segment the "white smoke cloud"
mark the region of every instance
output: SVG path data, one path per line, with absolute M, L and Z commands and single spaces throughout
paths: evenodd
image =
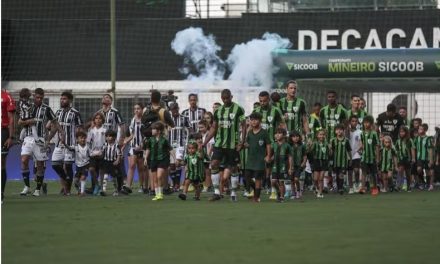
M 201 28 L 190 27 L 177 33 L 175 39 L 172 41 L 171 46 L 175 53 L 184 57 L 184 62 L 179 71 L 186 76 L 188 80 L 194 81 L 195 86 L 202 86 L 208 84 L 212 84 L 225 78 L 225 68 L 230 69 L 231 73 L 228 79 L 234 84 L 235 88 L 241 92 L 240 88 L 251 86 L 261 86 L 268 90 L 272 85 L 272 75 L 276 70 L 273 65 L 271 53 L 274 49 L 284 48 L 288 48 L 292 46 L 291 42 L 287 38 L 283 38 L 277 34 L 273 33 L 265 33 L 261 39 L 254 39 L 245 43 L 235 45 L 225 63 L 217 54 L 222 48 L 216 44 L 214 35 L 205 35 Z
M 179 69 L 181 73 L 185 75 L 188 80 L 205 82 L 208 83 L 213 83 L 216 81 L 223 80 L 225 71 L 225 66 L 223 61 L 217 54 L 222 48 L 216 44 L 214 35 L 208 35 L 206 37 L 201 28 L 190 27 L 177 33 L 171 44 L 171 48 L 175 51 L 176 54 L 184 57 L 184 61 L 183 66 Z M 193 67 L 197 74 L 191 74 Z
M 271 87 L 272 83 L 272 77 L 276 70 L 273 65 L 271 53 L 274 49 L 284 48 L 288 48 L 292 46 L 291 42 L 287 38 L 283 38 L 277 34 L 273 33 L 265 33 L 262 37 L 262 39 L 254 39 L 245 43 L 235 45 L 230 54 L 226 62 L 231 72 L 229 79 L 240 86 L 261 86 L 267 89 Z

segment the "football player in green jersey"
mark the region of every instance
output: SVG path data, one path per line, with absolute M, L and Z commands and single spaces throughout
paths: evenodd
M 414 141 L 416 149 L 417 167 L 417 171 L 419 178 L 419 185 L 424 182 L 424 169 L 426 174 L 430 178 L 429 187 L 428 191 L 432 191 L 434 189 L 433 184 L 434 184 L 433 159 L 433 148 L 432 137 L 427 136 L 425 132 L 429 129 L 428 124 L 425 123 L 418 127 L 418 135 Z
M 360 99 L 359 95 L 353 94 L 351 97 L 351 109 L 347 111 L 347 117 L 356 116 L 358 119 L 358 129 L 362 129 L 362 124 L 363 118 L 368 115 L 364 110 L 360 108 Z
M 335 136 L 335 132 L 334 128 L 339 124 L 347 125 L 347 114 L 345 108 L 341 104 L 337 103 L 337 93 L 334 91 L 327 91 L 327 97 L 328 105 L 323 107 L 320 112 L 320 119 L 322 127 L 327 131 L 327 140 L 331 140 Z
M 401 126 L 399 129 L 399 138 L 397 141 L 395 146 L 396 148 L 398 159 L 398 165 L 397 176 L 399 185 L 401 183 L 401 189 L 404 191 L 411 191 L 411 186 L 413 186 L 414 178 L 411 174 L 411 165 L 415 165 L 415 146 L 413 141 L 410 137 L 409 130 L 407 126 Z
M 373 130 L 374 119 L 371 115 L 364 118 L 363 123 L 364 130 L 362 131 L 361 138 L 361 147 L 362 153 L 361 162 L 362 172 L 360 193 L 365 193 L 366 184 L 367 176 L 369 176 L 372 184 L 371 193 L 372 195 L 376 195 L 379 193 L 377 187 L 377 166 L 379 158 L 379 147 L 380 145 L 379 138 L 376 131 Z
M 202 183 L 205 179 L 204 170 L 204 166 L 203 162 L 204 154 L 202 143 L 200 138 L 199 142 L 191 140 L 187 145 L 187 153 L 184 158 L 185 170 L 185 178 L 183 192 L 178 197 L 182 200 L 186 200 L 189 185 L 192 184 L 195 189 L 195 195 L 194 200 L 200 200 L 200 195 L 202 187 Z
M 379 165 L 381 176 L 382 181 L 382 185 L 381 192 L 385 193 L 388 191 L 388 187 L 393 190 L 393 169 L 396 168 L 397 170 L 397 159 L 395 150 L 393 147 L 392 138 L 386 134 L 383 139 L 383 146 L 380 152 L 380 161 Z
M 229 89 L 223 89 L 221 95 L 223 105 L 218 108 L 214 114 L 214 121 L 209 133 L 205 138 L 203 146 L 206 146 L 211 139 L 215 136 L 215 140 L 211 165 L 211 176 L 214 188 L 214 196 L 209 200 L 214 201 L 221 199 L 220 186 L 220 180 L 219 168 L 220 162 L 224 159 L 225 168 L 222 181 L 227 181 L 232 173 L 231 182 L 232 189 L 231 194 L 231 201 L 237 201 L 236 189 L 238 188 L 238 180 L 237 167 L 239 160 L 239 151 L 243 145 L 240 139 L 244 139 L 246 134 L 245 115 L 244 109 L 236 103 L 232 101 L 233 96 Z M 241 138 L 239 134 L 241 130 Z
M 335 172 L 338 192 L 342 195 L 344 192 L 344 177 L 346 174 L 351 158 L 351 147 L 349 141 L 344 135 L 345 128 L 343 124 L 338 124 L 335 128 L 336 137 L 330 141 L 331 150 L 331 154 L 333 157 L 333 171 Z
M 286 97 L 282 98 L 280 101 L 281 110 L 283 114 L 286 123 L 286 127 L 288 131 L 296 131 L 303 135 L 307 135 L 309 132 L 309 128 L 307 115 L 306 110 L 306 104 L 304 100 L 296 96 L 297 90 L 297 85 L 296 81 L 292 80 L 287 82 L 286 87 Z
M 289 134 L 292 151 L 293 169 L 293 175 L 290 176 L 292 181 L 290 186 L 286 184 L 286 195 L 290 190 L 294 190 L 294 194 L 292 193 L 291 197 L 297 199 L 301 198 L 301 188 L 299 179 L 306 166 L 307 160 L 307 150 L 305 145 L 303 144 L 301 136 L 298 132 L 294 131 Z
M 323 184 L 324 176 L 328 170 L 329 146 L 326 141 L 326 130 L 320 130 L 317 135 L 317 139 L 314 141 L 308 141 L 307 148 L 308 151 L 313 157 L 312 165 L 313 175 L 315 185 L 316 193 L 317 198 L 323 198 Z
M 277 128 L 275 136 L 275 141 L 272 145 L 272 151 L 271 160 L 273 161 L 272 176 L 272 182 L 276 189 L 277 193 L 277 202 L 284 202 L 285 188 L 284 182 L 289 179 L 288 175 L 292 175 L 293 171 L 293 167 L 292 154 L 291 146 L 286 142 L 286 130 L 282 128 Z

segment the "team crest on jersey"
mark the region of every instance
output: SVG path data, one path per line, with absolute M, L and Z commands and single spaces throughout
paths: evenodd
M 339 119 L 340 115 L 339 114 L 335 114 L 335 119 Z
M 311 130 L 314 126 L 314 124 L 313 123 L 309 123 L 309 127 Z
M 273 117 L 272 116 L 268 116 L 267 119 L 270 123 L 271 122 L 273 121 Z
M 367 143 L 370 144 L 372 144 L 372 139 L 367 139 Z
M 326 147 L 321 147 L 322 152 L 325 153 L 326 151 Z
M 360 124 L 361 123 L 363 122 L 363 118 L 360 118 L 358 119 Z
M 235 113 L 230 113 L 229 115 L 230 119 L 234 119 L 235 117 Z
M 297 106 L 293 106 L 295 107 L 292 107 L 293 112 L 297 112 L 298 111 L 298 107 Z
M 265 141 L 260 139 L 258 142 L 260 146 L 263 146 L 264 142 Z
M 194 166 L 195 164 L 196 166 L 197 160 L 196 158 L 192 158 L 191 161 L 191 162 Z
M 394 119 L 393 122 L 394 125 L 396 125 L 398 121 L 397 119 Z

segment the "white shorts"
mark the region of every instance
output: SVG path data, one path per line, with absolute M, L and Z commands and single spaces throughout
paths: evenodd
M 45 145 L 38 144 L 36 143 L 34 138 L 29 136 L 25 137 L 23 143 L 22 142 L 21 156 L 32 156 L 34 160 L 39 161 L 46 161 L 48 160 L 48 156 L 47 149 L 43 146 Z
M 55 148 L 52 155 L 52 161 L 65 162 L 74 162 L 75 160 L 75 151 L 73 150 L 69 150 L 68 148 L 64 147 L 55 147 Z
M 175 164 L 177 160 L 182 160 L 184 155 L 184 147 L 175 147 L 177 148 L 173 148 L 173 150 L 171 152 L 170 158 L 170 162 L 171 164 Z

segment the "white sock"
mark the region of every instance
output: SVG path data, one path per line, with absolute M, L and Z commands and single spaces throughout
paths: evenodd
M 161 196 L 162 194 L 163 187 L 158 187 L 158 191 Z
M 102 186 L 104 191 L 106 191 L 107 184 L 109 176 L 108 174 L 104 174 L 103 181 L 103 186 Z
M 324 177 L 324 179 L 323 184 L 324 188 L 328 188 L 328 185 L 329 181 L 328 177 Z
M 285 187 L 286 193 L 292 193 L 292 188 L 291 188 L 292 186 L 290 181 L 285 181 Z
M 81 180 L 80 185 L 80 192 L 83 193 L 84 193 L 85 189 L 86 181 L 85 180 Z
M 159 188 L 157 186 L 155 189 L 155 194 L 158 195 L 159 193 Z
M 216 173 L 211 175 L 212 182 L 214 189 L 214 193 L 218 195 L 220 195 L 220 191 L 219 187 L 220 181 L 220 174 L 218 173 Z
M 271 187 L 271 193 L 276 193 L 276 188 L 275 187 Z
M 231 178 L 231 186 L 233 191 L 235 191 L 237 189 L 238 185 L 239 177 L 237 175 L 233 175 Z

